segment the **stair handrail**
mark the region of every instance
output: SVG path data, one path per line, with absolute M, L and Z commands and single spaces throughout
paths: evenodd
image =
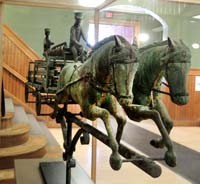
M 3 68 L 9 72 L 9 73 L 13 75 L 23 83 L 25 84 L 27 81 L 27 79 L 13 69 L 11 67 L 5 63 L 3 63 Z
M 16 35 L 18 34 L 14 32 L 8 25 L 4 24 L 3 27 L 3 34 L 4 34 L 19 47 L 23 52 L 25 54 L 33 61 L 36 60 L 41 59 L 41 57 L 26 43 L 21 39 L 19 35 Z

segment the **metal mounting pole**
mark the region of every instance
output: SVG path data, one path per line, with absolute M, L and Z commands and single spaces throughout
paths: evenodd
M 71 184 L 71 170 L 72 164 L 71 166 L 72 153 L 74 153 L 70 151 L 71 144 L 72 140 L 72 123 L 73 122 L 69 121 L 66 122 L 64 118 L 64 109 L 61 109 L 58 114 L 57 121 L 57 122 L 61 124 L 62 131 L 64 142 L 63 146 L 65 150 L 63 154 L 63 160 L 66 161 L 66 184 Z
M 128 159 L 128 163 L 129 162 L 135 165 L 151 176 L 155 178 L 160 176 L 162 171 L 160 166 L 158 165 L 150 158 L 145 157 L 131 150 L 124 145 L 123 144 L 119 144 L 119 153 L 126 159 Z M 85 131 L 89 133 L 103 143 L 108 146 L 109 146 L 109 141 L 108 136 L 103 133 L 97 129 L 86 123 L 82 121 L 69 112 L 68 113 L 67 111 L 65 116 L 68 117 L 68 120 L 71 121 L 80 127 Z M 126 163 L 127 160 L 125 160 Z
M 66 167 L 66 184 L 71 184 L 71 162 L 70 164 L 72 157 L 72 155 L 71 154 L 67 154 Z M 68 149 L 70 147 L 72 138 L 72 123 L 70 120 L 67 124 L 67 135 L 66 139 L 68 140 L 65 140 L 67 144 L 67 145 L 66 149 Z M 68 151 L 70 150 L 64 150 L 66 151 L 64 152 Z
M 66 184 L 71 184 L 71 168 L 76 166 L 75 165 L 75 161 L 73 158 L 73 154 L 75 150 L 75 148 L 80 137 L 80 139 L 82 144 L 88 144 L 89 142 L 89 134 L 90 134 L 103 143 L 108 146 L 109 146 L 109 140 L 108 136 L 89 124 L 84 122 L 76 116 L 78 114 L 73 114 L 69 112 L 67 112 L 65 108 L 59 110 L 56 119 L 57 123 L 61 124 L 64 141 L 64 147 L 65 151 L 63 154 L 63 158 L 65 162 L 66 160 L 66 168 L 65 166 L 66 172 Z M 122 144 L 119 144 L 119 152 L 121 156 L 125 157 L 125 161 L 124 159 L 123 162 L 128 162 L 132 163 L 154 178 L 159 177 L 161 173 L 161 169 L 159 165 L 158 165 L 150 158 L 145 157 L 135 152 Z M 76 134 L 72 138 L 72 123 L 74 123 L 80 127 L 80 128 Z M 96 153 L 94 159 L 96 163 Z M 95 174 L 96 177 L 96 171 L 94 174 Z

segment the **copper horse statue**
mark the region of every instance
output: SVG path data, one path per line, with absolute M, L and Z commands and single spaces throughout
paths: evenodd
M 160 93 L 168 94 L 171 98 L 172 102 L 178 105 L 183 105 L 187 103 L 189 98 L 187 90 L 187 75 L 191 65 L 191 54 L 189 48 L 181 41 L 175 41 L 168 38 L 168 40 L 157 43 L 152 44 L 138 50 L 138 57 L 139 65 L 133 81 L 133 93 L 134 97 L 132 105 L 123 106 L 130 119 L 137 121 L 140 121 L 146 119 L 153 119 L 157 126 L 162 136 L 162 140 L 151 140 L 150 144 L 157 148 L 162 148 L 165 146 L 167 147 L 167 151 L 165 155 L 165 160 L 168 165 L 172 167 L 176 165 L 176 159 L 172 143 L 170 139 L 169 134 L 173 126 L 173 123 L 165 106 L 160 97 Z M 167 85 L 169 89 L 169 93 L 161 91 L 161 87 L 163 78 L 165 78 Z
M 110 157 L 110 165 L 115 170 L 119 170 L 122 164 L 122 160 L 118 152 L 119 145 L 121 138 L 124 126 L 127 122 L 128 118 L 122 107 L 119 103 L 117 99 L 125 104 L 132 103 L 132 82 L 134 78 L 136 70 L 135 64 L 136 60 L 135 50 L 122 36 L 111 36 L 99 42 L 94 46 L 92 55 L 83 63 L 71 63 L 66 65 L 61 72 L 58 84 L 58 90 L 56 96 L 53 116 L 55 117 L 58 109 L 58 104 L 68 104 L 71 100 L 80 105 L 83 116 L 91 120 L 94 120 L 98 118 L 102 119 L 106 128 L 109 141 L 109 145 L 112 150 L 112 153 Z M 114 116 L 117 122 L 118 126 L 116 137 L 113 135 L 113 131 L 111 125 L 111 115 Z

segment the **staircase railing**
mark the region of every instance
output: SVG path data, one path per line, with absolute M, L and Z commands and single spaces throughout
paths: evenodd
M 24 94 L 25 96 L 25 84 L 27 80 L 26 78 L 27 76 L 29 62 L 41 59 L 39 55 L 29 46 L 12 30 L 6 25 L 3 25 L 3 75 L 4 87 L 8 94 L 10 95 L 19 101 L 21 105 L 27 108 L 27 106 L 34 111 L 35 111 L 35 104 L 26 104 Z M 49 120 L 48 116 L 47 118 L 46 116 L 45 121 Z M 49 111 L 48 107 L 45 111 Z

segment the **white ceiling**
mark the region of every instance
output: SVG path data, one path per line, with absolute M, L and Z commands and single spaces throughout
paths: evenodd
M 7 4 L 21 5 L 34 6 L 51 7 L 65 8 L 72 9 L 92 9 L 90 8 L 84 7 L 80 5 L 78 0 L 0 0 L 0 2 L 3 2 Z M 101 5 L 97 7 L 96 8 L 96 9 L 100 9 L 102 8 L 117 0 L 105 0 L 105 2 Z M 93 9 L 95 9 L 94 7 Z
M 52 7 L 66 8 L 71 9 L 90 9 L 92 8 L 88 8 L 81 6 L 80 5 L 78 0 L 0 0 L 0 2 L 3 2 L 7 4 L 24 5 L 31 6 L 35 6 Z M 200 0 L 160 0 L 163 1 L 167 1 L 180 2 L 196 4 L 200 4 Z M 105 0 L 105 2 L 101 5 L 95 8 L 97 9 L 101 9 L 118 0 Z M 93 9 L 95 9 L 94 7 Z
M 187 3 L 196 4 L 200 4 L 200 0 L 167 0 L 169 1 L 180 2 Z

